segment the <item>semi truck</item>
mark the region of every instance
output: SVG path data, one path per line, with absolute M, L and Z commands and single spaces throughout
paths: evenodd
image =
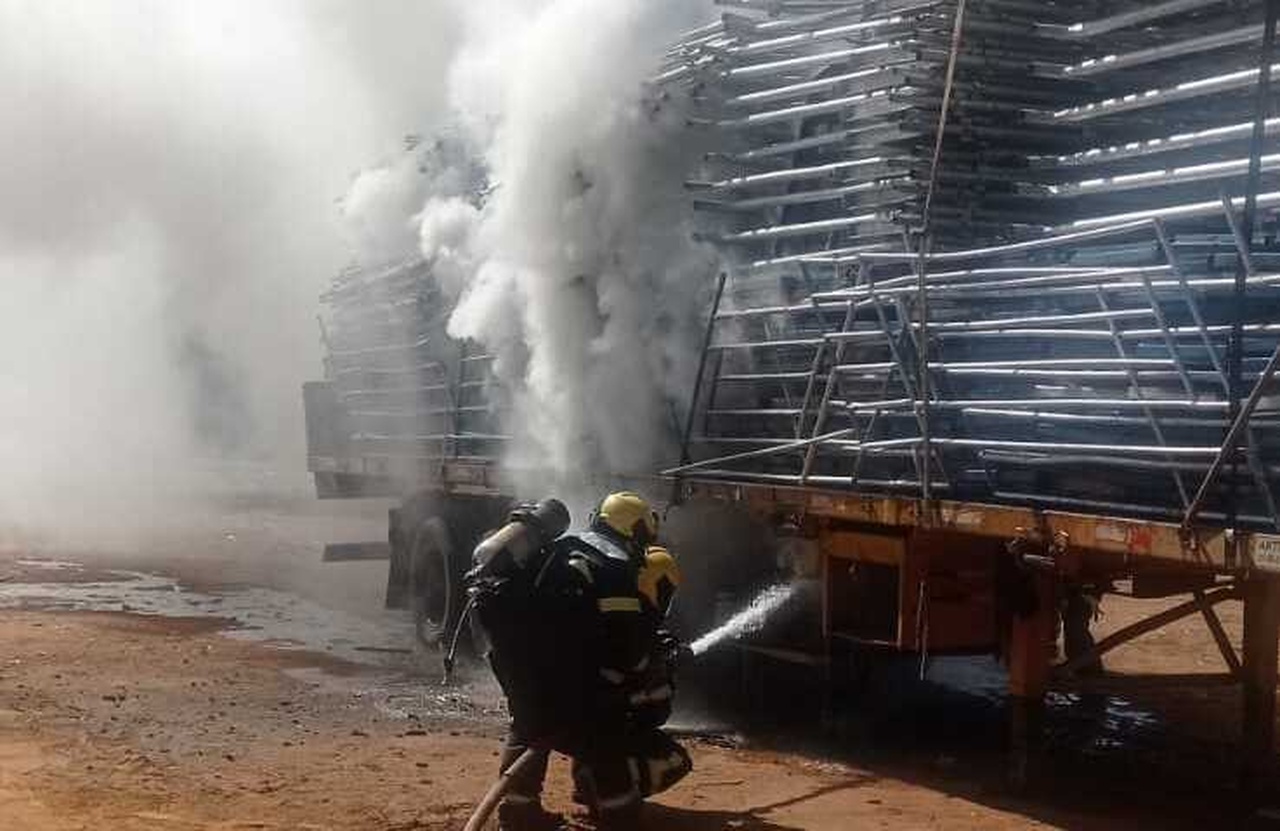
M 701 560 L 692 540 L 686 558 L 696 595 L 683 606 L 698 626 L 714 619 L 715 598 L 739 595 L 777 578 L 807 581 L 813 614 L 736 644 L 768 660 L 820 668 L 833 698 L 846 694 L 866 654 L 998 654 L 1005 664 L 1015 714 L 1030 712 L 1055 682 L 1087 683 L 1110 650 L 1187 616 L 1201 617 L 1222 655 L 1222 671 L 1171 682 L 1240 685 L 1247 766 L 1255 775 L 1273 763 L 1280 602 L 1280 520 L 1275 503 L 1280 417 L 1274 374 L 1280 363 L 1280 250 L 1275 245 L 1280 194 L 1271 83 L 1277 3 L 1193 0 L 1147 3 L 874 0 L 844 3 L 735 0 L 720 19 L 674 43 L 652 89 L 689 107 L 689 129 L 711 150 L 685 184 L 705 242 L 718 247 L 723 263 L 683 429 L 681 455 L 639 487 L 699 519 L 672 528 L 734 537 L 732 569 Z M 306 386 L 309 462 L 320 496 L 403 496 L 389 518 L 388 605 L 413 606 L 429 639 L 457 626 L 461 573 L 473 544 L 517 499 L 503 418 L 483 347 L 448 339 L 429 262 L 414 260 L 381 270 L 343 273 L 329 294 L 326 379 Z M 1171 601 L 1161 612 L 1095 642 L 1089 624 L 1096 602 L 1119 592 Z M 1244 603 L 1243 653 L 1237 651 L 1214 609 L 1224 602 Z

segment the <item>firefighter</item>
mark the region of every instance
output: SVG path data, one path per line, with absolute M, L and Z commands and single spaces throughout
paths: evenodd
M 635 585 L 641 601 L 638 618 L 624 625 L 638 629 L 643 642 L 633 651 L 620 650 L 611 654 L 628 656 L 603 669 L 601 736 L 594 751 L 573 758 L 574 800 L 587 806 L 604 828 L 628 828 L 636 823 L 644 798 L 668 789 L 690 772 L 692 764 L 687 752 L 660 729 L 671 715 L 675 689 L 675 671 L 680 660 L 690 653 L 663 625 L 680 580 L 679 566 L 666 548 L 649 544 L 639 562 Z
M 644 499 L 631 492 L 608 495 L 595 509 L 587 532 L 561 535 L 542 545 L 538 556 L 505 559 L 506 566 L 498 579 L 483 563 L 502 560 L 487 540 L 477 551 L 477 572 L 490 571 L 480 584 L 476 609 L 492 643 L 489 661 L 506 695 L 512 720 L 501 769 L 509 767 L 526 749 L 535 748 L 538 756 L 513 782 L 499 809 L 500 826 L 508 831 L 555 829 L 561 818 L 542 809 L 540 796 L 551 749 L 572 757 L 576 800 L 588 806 L 603 827 L 625 827 L 634 822 L 644 798 L 674 785 L 691 767 L 687 752 L 658 729 L 670 712 L 675 648 L 660 627 L 679 581 L 679 570 L 669 552 L 655 545 L 659 518 Z

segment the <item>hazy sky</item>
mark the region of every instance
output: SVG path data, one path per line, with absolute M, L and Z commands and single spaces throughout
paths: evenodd
M 318 373 L 317 294 L 347 258 L 335 204 L 359 169 L 398 149 L 404 134 L 427 128 L 441 110 L 456 18 L 444 2 L 303 0 L 0 0 L 0 365 L 0 506 L 35 511 L 91 482 L 94 491 L 164 491 L 192 454 L 275 455 L 302 472 L 299 382 Z

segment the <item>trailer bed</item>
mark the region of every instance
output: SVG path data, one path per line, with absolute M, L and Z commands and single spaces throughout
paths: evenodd
M 1220 528 L 1198 527 L 1187 530 L 1174 523 L 1113 516 L 971 502 L 935 500 L 926 504 L 918 498 L 815 488 L 767 485 L 757 483 L 692 479 L 680 482 L 681 499 L 706 499 L 739 504 L 755 513 L 770 515 L 793 514 L 896 529 L 918 528 L 1009 540 L 1020 538 L 1047 540 L 1061 534 L 1072 547 L 1091 554 L 1123 557 L 1127 566 L 1142 561 L 1231 572 L 1252 568 L 1280 573 L 1280 536 L 1255 532 L 1231 532 Z

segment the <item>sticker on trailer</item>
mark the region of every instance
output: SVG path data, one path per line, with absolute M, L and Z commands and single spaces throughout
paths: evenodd
M 1252 548 L 1252 558 L 1254 566 L 1259 569 L 1274 572 L 1280 572 L 1280 538 L 1276 537 L 1259 536 L 1253 537 Z
M 1153 547 L 1154 535 L 1152 529 L 1148 526 L 1131 526 L 1128 531 L 1127 550 L 1132 553 L 1150 553 Z
M 1095 528 L 1094 534 L 1096 541 L 1122 544 L 1126 544 L 1128 540 L 1128 536 L 1125 528 L 1117 526 L 1105 524 L 1098 524 Z

